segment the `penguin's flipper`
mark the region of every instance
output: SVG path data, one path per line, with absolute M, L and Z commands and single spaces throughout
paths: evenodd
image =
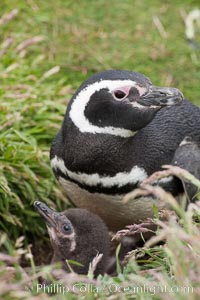
M 186 136 L 182 142 L 180 144 L 176 150 L 171 164 L 179 167 L 186 170 L 193 175 L 198 179 L 200 179 L 200 148 L 198 144 L 190 137 Z M 183 182 L 184 188 L 187 195 L 189 199 L 189 201 L 193 201 L 197 200 L 200 196 L 200 192 L 197 187 L 197 186 L 191 183 L 185 182 Z

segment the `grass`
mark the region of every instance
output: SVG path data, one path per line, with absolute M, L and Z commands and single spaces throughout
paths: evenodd
M 199 1 L 166 1 L 154 0 L 150 2 L 146 0 L 104 1 L 69 1 L 59 0 L 50 2 L 35 0 L 0 0 L 0 16 L 4 16 L 0 22 L 0 201 L 0 215 L 1 249 L 11 255 L 19 256 L 18 249 L 27 249 L 28 244 L 34 244 L 37 239 L 47 240 L 47 234 L 43 223 L 33 209 L 33 202 L 38 199 L 56 207 L 60 210 L 66 206 L 67 201 L 51 170 L 49 163 L 49 149 L 53 138 L 60 127 L 68 101 L 77 87 L 93 73 L 106 69 L 130 69 L 146 74 L 157 85 L 170 85 L 181 89 L 186 97 L 196 104 L 200 106 L 199 94 L 200 68 L 200 52 L 192 48 L 186 40 L 183 18 L 184 14 L 199 6 Z M 147 252 L 153 256 L 140 268 L 133 258 L 123 273 L 114 278 L 106 276 L 100 279 L 100 283 L 119 284 L 124 288 L 135 283 L 165 282 L 169 286 L 188 283 L 194 285 L 194 277 L 198 275 L 196 268 L 200 266 L 197 260 L 199 253 L 198 224 L 193 224 L 191 215 L 183 212 L 190 223 L 190 228 L 168 223 L 167 247 L 163 248 L 153 248 Z M 22 298 L 47 299 L 45 295 L 31 295 L 21 287 L 18 278 L 14 279 L 19 296 L 8 290 L 4 292 L 3 285 L 1 294 L 4 299 Z M 147 294 L 136 296 L 141 299 L 170 299 L 170 293 L 153 295 Z M 16 249 L 16 240 L 21 236 L 25 236 L 23 247 Z M 85 296 L 87 299 L 104 298 L 103 293 Z M 176 293 L 176 299 L 187 299 L 185 293 Z M 128 297 L 122 290 L 112 297 Z M 198 290 L 190 294 L 192 300 L 198 295 Z M 163 30 L 156 23 L 156 16 L 160 20 Z M 4 18 L 9 13 L 14 18 Z M 160 268 L 156 273 L 152 271 L 156 268 Z M 200 40 L 196 31 L 197 42 Z M 200 208 L 195 208 L 197 215 Z M 33 277 L 33 267 L 30 272 Z M 17 268 L 17 262 L 13 265 Z

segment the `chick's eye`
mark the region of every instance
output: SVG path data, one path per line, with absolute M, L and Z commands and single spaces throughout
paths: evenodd
M 62 228 L 63 233 L 69 233 L 71 230 L 71 226 L 68 224 L 64 224 Z
M 114 91 L 113 94 L 115 98 L 115 99 L 120 100 L 124 99 L 127 95 L 123 90 L 118 89 Z

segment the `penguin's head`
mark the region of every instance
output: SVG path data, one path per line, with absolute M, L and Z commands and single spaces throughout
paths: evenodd
M 35 201 L 34 206 L 45 222 L 47 227 L 51 242 L 52 246 L 53 246 L 54 250 L 56 250 L 58 255 L 62 255 L 62 250 L 64 255 L 65 257 L 74 251 L 75 251 L 76 247 L 76 236 L 73 224 L 71 222 L 64 213 L 61 213 L 57 212 L 50 208 L 44 203 L 39 201 Z
M 179 103 L 183 100 L 183 95 L 177 88 L 158 87 L 154 86 L 150 80 L 142 74 L 136 72 L 117 70 L 109 70 L 104 72 L 96 74 L 83 83 L 74 95 L 71 100 L 67 110 L 66 118 L 70 118 L 79 131 L 93 133 L 102 133 L 115 135 L 125 137 L 133 136 L 136 132 L 146 126 L 153 118 L 158 111 L 163 107 L 175 105 Z
M 107 262 L 109 254 L 110 245 L 109 240 L 109 233 L 107 228 L 101 218 L 85 209 L 71 208 L 59 213 L 48 207 L 46 204 L 39 201 L 34 201 L 34 207 L 44 220 L 47 226 L 54 253 L 53 258 L 54 262 L 58 261 L 61 262 L 62 268 L 68 272 L 71 270 L 65 260 L 73 260 L 79 263 L 78 265 L 73 265 L 72 267 L 75 272 L 82 274 L 88 274 L 89 265 L 97 254 L 98 253 L 103 254 L 95 270 L 94 275 L 103 274 L 107 266 Z
M 78 253 L 84 251 L 86 256 L 89 256 L 87 249 L 82 249 L 86 245 L 90 244 L 91 248 L 101 251 L 103 247 L 103 249 L 107 251 L 109 240 L 108 230 L 101 218 L 85 209 L 77 208 L 71 208 L 62 212 L 57 212 L 49 207 L 44 203 L 39 201 L 35 201 L 34 206 L 36 210 L 42 217 L 46 224 L 52 245 L 58 256 L 63 259 L 67 259 L 74 252 Z

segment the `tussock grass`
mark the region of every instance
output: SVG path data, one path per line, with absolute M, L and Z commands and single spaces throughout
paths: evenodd
M 181 213 L 184 219 L 179 219 L 175 213 L 167 211 L 162 213 L 162 219 L 158 218 L 153 220 L 159 227 L 155 235 L 141 248 L 133 251 L 128 254 L 126 258 L 126 264 L 123 271 L 118 266 L 118 275 L 114 277 L 106 275 L 100 276 L 96 279 L 91 278 L 91 272 L 86 276 L 81 276 L 74 273 L 67 274 L 63 271 L 55 269 L 55 266 L 49 266 L 36 268 L 30 252 L 22 248 L 22 239 L 18 239 L 12 251 L 12 256 L 0 254 L 2 264 L 0 270 L 0 279 L 1 284 L 0 295 L 3 299 L 17 299 L 21 297 L 24 299 L 40 299 L 39 297 L 45 297 L 41 299 L 48 299 L 50 293 L 57 292 L 50 298 L 55 299 L 75 299 L 78 297 L 85 299 L 125 299 L 134 297 L 137 299 L 198 299 L 199 295 L 200 245 L 199 233 L 200 234 L 199 224 L 195 221 L 196 215 L 200 213 L 200 203 L 196 201 L 196 204 L 190 203 L 187 212 L 177 204 L 177 213 Z M 26 258 L 31 261 L 32 267 L 22 270 L 17 263 L 21 254 L 25 254 Z M 43 286 L 43 290 L 38 280 L 39 276 L 47 279 L 51 279 L 51 284 Z M 166 241 L 160 245 L 156 244 L 160 241 Z M 0 242 L 5 244 L 5 239 Z M 163 220 L 163 214 L 165 214 L 165 218 Z
M 60 210 L 68 205 L 67 200 L 52 173 L 49 163 L 49 149 L 53 138 L 59 129 L 69 100 L 74 91 L 87 77 L 95 72 L 110 68 L 135 70 L 143 73 L 150 77 L 155 84 L 177 86 L 192 101 L 199 105 L 200 56 L 198 50 L 194 50 L 187 42 L 184 35 L 185 30 L 183 18 L 189 11 L 199 5 L 198 1 L 176 1 L 164 3 L 158 0 L 148 1 L 109 1 L 101 0 L 97 2 L 85 1 L 80 2 L 58 0 L 51 3 L 37 0 L 2 0 L 0 4 L 0 248 L 3 253 L 0 257 L 0 299 L 50 299 L 47 294 L 38 294 L 36 288 L 38 275 L 46 277 L 52 267 L 43 267 L 39 269 L 35 266 L 28 245 L 39 241 L 46 245 L 47 233 L 43 223 L 33 209 L 32 204 L 38 199 L 56 207 Z M 101 290 L 83 293 L 78 288 L 73 294 L 59 295 L 59 299 L 76 299 L 80 297 L 88 299 L 125 299 L 133 295 L 133 287 L 141 285 L 152 286 L 152 290 L 137 294 L 136 299 L 199 299 L 199 226 L 196 222 L 199 218 L 199 204 L 191 204 L 187 213 L 180 208 L 183 222 L 176 222 L 170 216 L 167 223 L 156 220 L 161 227 L 156 236 L 157 240 L 166 239 L 166 245 L 150 247 L 151 242 L 128 257 L 129 262 L 122 273 L 113 278 L 106 275 L 95 280 L 72 275 L 60 274 L 65 286 L 73 286 L 74 282 L 84 281 L 97 287 L 106 286 L 105 291 Z M 159 284 L 170 288 L 174 286 L 186 286 L 195 288 L 189 294 L 179 291 L 172 293 L 168 289 L 166 293 L 160 291 Z M 31 267 L 24 272 L 20 266 L 22 252 L 23 258 Z M 17 239 L 24 235 L 23 243 Z M 197 30 L 196 37 L 198 42 L 200 41 Z M 58 299 L 57 294 L 50 298 Z M 25 289 L 26 285 L 33 290 Z M 157 289 L 155 295 L 153 286 Z

